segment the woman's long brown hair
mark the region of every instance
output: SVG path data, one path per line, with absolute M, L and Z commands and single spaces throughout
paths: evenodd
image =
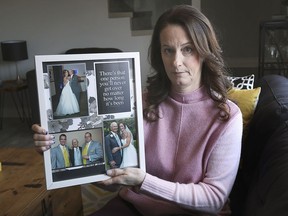
M 147 93 L 145 97 L 146 106 L 145 106 L 143 114 L 145 119 L 149 121 L 155 121 L 159 119 L 158 107 L 160 103 L 166 99 L 169 93 L 171 87 L 171 83 L 166 74 L 161 55 L 160 33 L 165 27 L 171 24 L 180 26 L 188 33 L 196 51 L 200 58 L 204 59 L 202 67 L 202 73 L 201 77 L 202 83 L 206 88 L 211 98 L 215 101 L 217 106 L 219 109 L 219 118 L 223 120 L 229 119 L 230 113 L 227 103 L 227 90 L 232 86 L 226 77 L 227 74 L 222 56 L 222 51 L 220 47 L 213 28 L 209 20 L 198 10 L 192 6 L 184 5 L 178 5 L 164 12 L 159 18 L 155 26 L 149 49 L 149 59 L 153 70 L 153 74 L 147 78 Z

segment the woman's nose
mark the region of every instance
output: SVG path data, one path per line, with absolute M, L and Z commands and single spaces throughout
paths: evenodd
M 175 52 L 174 58 L 174 62 L 173 63 L 175 67 L 181 66 L 182 65 L 183 57 L 181 52 Z

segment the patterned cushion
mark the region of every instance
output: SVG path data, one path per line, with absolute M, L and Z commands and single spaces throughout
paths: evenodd
M 241 89 L 246 89 L 250 90 L 254 88 L 254 80 L 255 76 L 256 75 L 253 74 L 249 75 L 241 77 L 235 77 L 229 76 L 228 78 L 231 82 L 232 83 L 234 88 Z

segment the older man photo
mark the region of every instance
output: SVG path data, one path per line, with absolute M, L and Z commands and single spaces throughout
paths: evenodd
M 117 147 L 121 147 L 122 145 L 118 133 L 118 125 L 116 122 L 112 122 L 110 125 L 110 131 L 108 135 L 106 135 L 105 140 L 105 150 L 108 161 L 109 164 L 111 168 L 116 168 L 120 167 L 122 160 L 122 150 L 116 151 L 112 149 L 115 149 Z
M 90 132 L 86 132 L 84 137 L 85 139 L 85 143 L 82 147 L 82 151 L 83 165 L 87 165 L 93 163 L 100 163 L 104 161 L 103 150 L 101 143 L 100 143 L 96 141 L 92 140 L 92 135 Z

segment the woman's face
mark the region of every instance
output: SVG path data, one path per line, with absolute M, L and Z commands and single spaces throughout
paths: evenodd
M 201 84 L 201 79 L 202 59 L 200 59 L 194 48 L 193 44 L 188 35 L 182 27 L 178 25 L 169 25 L 163 29 L 160 34 L 161 54 L 165 69 L 167 75 L 172 84 L 172 88 L 176 91 L 181 93 L 185 93 L 193 91 L 199 88 Z
M 123 124 L 121 122 L 119 125 L 121 131 L 123 131 L 125 128 Z

